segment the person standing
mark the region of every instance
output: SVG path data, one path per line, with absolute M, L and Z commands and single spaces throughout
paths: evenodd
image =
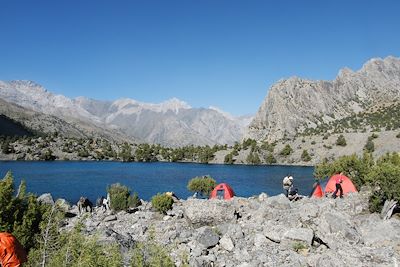
M 335 186 L 336 186 L 335 190 L 333 194 L 333 196 L 334 200 L 337 196 L 338 190 L 339 192 L 340 198 L 343 198 L 343 189 L 341 185 L 343 182 L 343 177 L 342 179 L 343 173 L 341 172 L 340 174 L 336 176 L 335 182 Z
M 284 192 L 286 197 L 288 197 L 289 193 L 291 190 L 293 186 L 293 178 L 292 176 L 288 174 L 288 175 L 283 178 L 283 186 Z

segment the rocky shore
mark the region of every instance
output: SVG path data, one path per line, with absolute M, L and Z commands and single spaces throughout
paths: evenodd
M 174 204 L 172 209 L 165 216 L 152 209 L 151 203 L 143 201 L 141 206 L 129 213 L 124 211 L 116 213 L 95 208 L 93 212 L 66 219 L 62 231 L 69 231 L 79 222 L 83 222 L 83 232 L 89 236 L 97 236 L 99 241 L 106 243 L 115 242 L 119 244 L 125 257 L 125 266 L 129 265 L 130 251 L 137 242 L 149 240 L 151 234 L 157 242 L 168 250 L 176 265 L 181 266 L 183 261 L 187 260 L 190 266 L 316 266 L 398 266 L 400 259 L 400 220 L 396 215 L 388 220 L 382 220 L 378 214 L 371 214 L 368 210 L 368 191 L 349 195 L 342 199 L 325 198 L 321 199 L 305 198 L 292 203 L 283 195 L 269 197 L 264 193 L 257 197 L 249 198 L 236 197 L 231 200 L 206 200 L 194 199 L 182 200 Z M 77 207 L 64 204 L 65 209 L 71 214 L 78 214 Z

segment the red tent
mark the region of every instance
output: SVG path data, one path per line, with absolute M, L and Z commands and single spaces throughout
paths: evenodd
M 338 174 L 334 175 L 329 179 L 327 184 L 325 188 L 325 194 L 328 193 L 333 193 L 336 189 L 336 178 L 339 176 L 343 181 L 341 185 L 343 190 L 343 193 L 344 195 L 348 193 L 354 192 L 358 192 L 351 180 L 346 176 L 342 174 Z
M 322 188 L 320 184 L 318 183 L 313 189 L 312 193 L 311 193 L 310 197 L 320 198 L 323 197 L 324 194 Z
M 214 188 L 210 195 L 210 199 L 214 198 L 223 199 L 229 199 L 233 197 L 234 196 L 234 192 L 232 188 L 227 184 L 225 183 L 221 183 Z

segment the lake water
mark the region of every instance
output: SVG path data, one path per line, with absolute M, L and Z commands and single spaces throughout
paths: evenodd
M 50 191 L 54 198 L 64 198 L 72 203 L 76 203 L 80 196 L 86 196 L 94 202 L 100 195 L 106 195 L 107 186 L 118 182 L 127 186 L 138 193 L 140 198 L 147 200 L 159 192 L 174 191 L 179 198 L 186 198 L 194 194 L 187 190 L 188 181 L 195 176 L 211 175 L 218 183 L 225 182 L 231 185 L 237 196 L 247 197 L 257 195 L 264 192 L 270 195 L 276 195 L 282 192 L 282 178 L 288 174 L 293 175 L 295 187 L 304 195 L 309 195 L 314 181 L 312 174 L 314 169 L 310 167 L 286 166 L 258 166 L 236 165 L 214 165 L 187 163 L 132 163 L 110 162 L 72 162 L 68 161 L 42 162 L 0 161 L 0 178 L 4 177 L 8 170 L 12 170 L 16 187 L 23 178 L 27 184 L 27 191 L 39 195 Z

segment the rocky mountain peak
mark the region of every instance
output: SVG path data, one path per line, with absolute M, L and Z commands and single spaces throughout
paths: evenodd
M 268 94 L 246 132 L 244 138 L 273 141 L 288 137 L 292 137 L 309 127 L 313 128 L 322 123 L 346 117 L 362 111 L 379 104 L 396 101 L 400 101 L 400 59 L 390 56 L 384 59 L 375 58 L 366 62 L 360 70 L 355 72 L 347 68 L 341 69 L 335 80 L 331 81 L 314 81 L 293 77 L 279 81 L 271 87 Z

